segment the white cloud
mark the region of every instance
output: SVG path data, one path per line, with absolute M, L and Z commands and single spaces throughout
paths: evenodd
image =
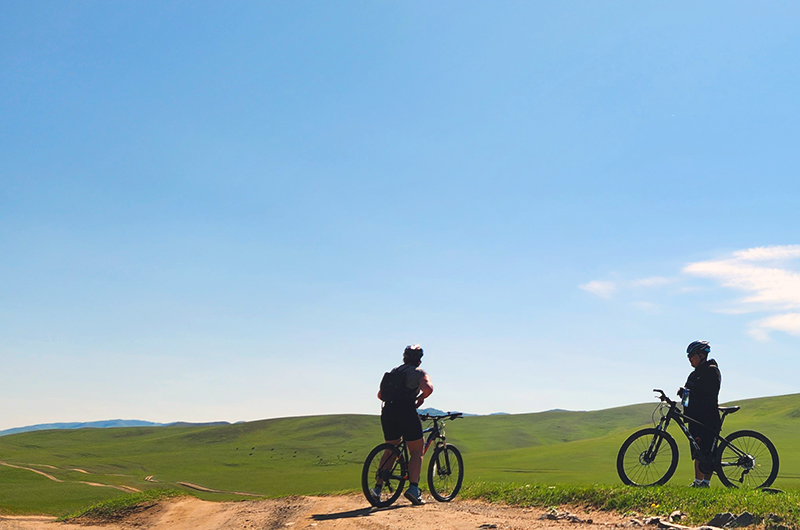
M 748 328 L 748 334 L 758 340 L 768 340 L 771 332 L 781 332 L 800 336 L 800 283 L 800 273 L 796 264 L 800 259 L 800 245 L 781 245 L 757 247 L 735 251 L 721 258 L 690 263 L 682 269 L 684 278 L 655 276 L 632 280 L 605 281 L 595 280 L 578 286 L 584 290 L 602 298 L 611 299 L 619 290 L 635 288 L 657 288 L 673 283 L 675 292 L 694 292 L 711 290 L 708 286 L 683 285 L 687 276 L 716 280 L 721 286 L 741 292 L 743 297 L 717 309 L 717 313 L 736 315 L 757 312 L 772 313 L 768 317 L 752 322 Z M 638 309 L 644 311 L 655 311 L 659 306 L 642 300 L 633 304 Z
M 585 284 L 579 285 L 579 288 L 603 298 L 610 299 L 619 290 L 624 288 L 639 287 L 649 288 L 654 287 L 659 287 L 674 282 L 675 278 L 669 278 L 657 276 L 629 281 L 603 281 L 599 280 L 591 281 Z
M 800 313 L 787 313 L 772 316 L 759 321 L 753 324 L 750 331 L 751 335 L 757 338 L 764 336 L 768 336 L 768 331 L 772 330 L 777 331 L 781 331 L 796 336 L 800 336 Z
M 789 257 L 789 250 L 797 246 L 787 247 L 765 247 L 736 252 L 731 258 L 693 263 L 684 267 L 683 272 L 695 276 L 716 279 L 724 286 L 749 293 L 741 302 L 754 305 L 753 310 L 775 310 L 800 308 L 800 274 L 791 270 L 752 264 L 755 255 L 759 261 L 767 261 L 766 257 L 773 248 L 772 260 Z
M 770 336 L 767 330 L 756 325 L 751 325 L 747 332 L 750 337 L 756 340 L 763 342 L 767 342 L 770 340 Z
M 785 245 L 783 246 L 757 247 L 734 252 L 725 258 L 692 263 L 684 267 L 683 272 L 689 275 L 717 280 L 722 286 L 743 292 L 746 296 L 738 301 L 739 307 L 725 309 L 721 311 L 734 314 L 761 311 L 779 312 L 800 308 L 800 273 L 787 267 L 789 261 L 800 257 L 800 245 Z M 768 340 L 770 331 L 780 331 L 800 336 L 800 313 L 784 313 L 774 315 L 751 324 L 748 333 L 758 340 Z
M 736 259 L 744 261 L 771 261 L 783 259 L 800 257 L 800 245 L 785 245 L 779 246 L 758 247 L 734 252 L 733 255 Z
M 591 281 L 585 284 L 579 285 L 580 288 L 597 296 L 608 299 L 611 298 L 617 287 L 615 283 L 610 281 Z
M 666 285 L 675 281 L 675 279 L 658 276 L 653 277 L 644 278 L 631 281 L 630 284 L 635 287 L 658 287 Z

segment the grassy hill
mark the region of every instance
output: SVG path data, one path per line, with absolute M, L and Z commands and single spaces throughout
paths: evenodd
M 333 415 L 327 416 L 284 418 L 220 426 L 182 426 L 42 431 L 0 437 L 0 461 L 15 467 L 0 464 L 0 513 L 61 513 L 122 494 L 122 488 L 144 489 L 179 486 L 180 481 L 236 494 L 198 493 L 201 497 L 215 499 L 248 498 L 240 493 L 259 495 L 309 494 L 358 489 L 362 461 L 371 447 L 382 441 L 378 416 Z M 447 424 L 448 439 L 464 452 L 467 481 L 488 481 L 561 484 L 620 484 L 614 467 L 616 453 L 623 440 L 635 429 L 650 423 L 656 402 L 591 412 L 554 411 L 534 414 L 467 417 Z M 800 489 L 800 394 L 740 401 L 743 410 L 727 419 L 724 432 L 745 428 L 759 430 L 771 438 L 781 454 L 781 472 L 775 486 Z M 687 445 L 676 428 L 673 433 L 679 442 L 681 465 L 673 482 L 689 481 L 692 474 Z

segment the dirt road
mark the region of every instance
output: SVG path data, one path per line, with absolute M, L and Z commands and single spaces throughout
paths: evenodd
M 494 505 L 475 501 L 457 500 L 450 503 L 439 503 L 432 500 L 423 506 L 413 506 L 403 499 L 389 508 L 377 509 L 369 507 L 361 495 L 323 497 L 298 497 L 274 500 L 234 502 L 209 502 L 190 497 L 177 498 L 142 507 L 115 521 L 81 521 L 77 523 L 58 523 L 48 518 L 0 517 L 0 530 L 76 530 L 83 527 L 101 530 L 157 529 L 170 530 L 233 530 L 237 529 L 346 530 L 402 530 L 415 529 L 446 530 L 509 530 L 522 529 L 545 530 L 598 530 L 623 524 L 625 519 L 608 513 L 573 510 L 581 519 L 591 519 L 593 523 L 542 520 L 545 510 L 532 508 L 518 508 Z

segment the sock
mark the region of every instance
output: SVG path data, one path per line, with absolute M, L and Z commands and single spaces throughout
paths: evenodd
M 701 484 L 703 481 L 699 479 L 694 479 L 694 484 L 697 485 Z
M 710 480 L 706 479 L 703 479 L 701 482 L 707 485 L 710 485 Z
M 410 482 L 410 488 L 408 489 L 413 490 L 419 492 L 419 489 L 418 482 Z

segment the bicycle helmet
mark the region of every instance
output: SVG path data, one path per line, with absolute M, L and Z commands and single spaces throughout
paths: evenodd
M 423 355 L 423 351 L 422 347 L 418 344 L 414 344 L 406 347 L 404 351 L 403 358 L 404 362 L 410 364 L 419 365 L 421 361 Z
M 707 356 L 710 352 L 711 348 L 708 341 L 693 341 L 687 348 L 687 356 L 690 358 L 696 354 L 700 354 L 705 353 Z

